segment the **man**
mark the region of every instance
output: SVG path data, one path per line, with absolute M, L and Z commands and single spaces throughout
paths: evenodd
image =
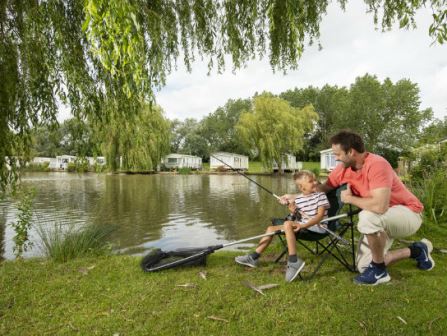
M 427 239 L 414 243 L 406 248 L 389 251 L 394 239 L 407 237 L 417 232 L 422 222 L 423 205 L 403 184 L 393 170 L 390 164 L 383 157 L 365 151 L 364 143 L 359 135 L 350 131 L 341 131 L 330 139 L 333 152 L 337 161 L 342 162 L 330 174 L 325 185 L 320 185 L 319 190 L 327 192 L 347 182 L 347 189 L 341 192 L 341 199 L 344 203 L 353 205 L 363 209 L 359 215 L 358 230 L 362 234 L 357 251 L 357 268 L 361 273 L 354 279 L 354 283 L 373 285 L 387 282 L 391 279 L 388 273 L 386 266 L 403 259 L 412 258 L 416 260 L 418 268 L 422 270 L 431 270 L 435 264 L 430 254 L 433 248 L 431 242 Z

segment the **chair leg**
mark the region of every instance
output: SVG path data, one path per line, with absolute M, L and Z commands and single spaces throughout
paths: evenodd
M 287 252 L 287 249 L 284 249 L 286 250 L 282 250 L 284 251 L 279 255 L 275 261 L 275 263 L 278 263 L 284 256 Z
M 284 256 L 288 251 L 287 245 L 285 241 L 284 240 L 280 234 L 278 237 L 280 240 L 284 248 L 281 254 L 276 258 L 275 263 L 278 263 Z

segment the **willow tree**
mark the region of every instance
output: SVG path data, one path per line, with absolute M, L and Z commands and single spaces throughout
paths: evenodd
M 239 68 L 255 56 L 268 56 L 273 70 L 284 70 L 297 67 L 306 42 L 318 42 L 320 23 L 326 12 L 329 0 L 150 0 L 0 0 L 0 185 L 2 190 L 13 175 L 7 164 L 8 158 L 25 156 L 29 153 L 30 129 L 38 124 L 55 122 L 59 104 L 67 104 L 74 115 L 86 119 L 109 120 L 112 114 L 120 114 L 124 118 L 133 114 L 139 109 L 131 103 L 138 101 L 154 102 L 154 92 L 165 84 L 166 77 L 176 66 L 179 60 L 183 61 L 189 71 L 196 56 L 207 59 L 210 71 L 215 66 L 219 72 L 224 69 L 225 55 L 230 55 L 234 69 Z M 423 6 L 432 6 L 434 15 L 429 34 L 440 43 L 447 41 L 447 12 L 445 0 L 396 1 L 392 0 L 365 0 L 368 9 L 372 11 L 377 22 L 382 16 L 382 27 L 389 28 L 397 19 L 404 28 L 413 25 L 416 10 Z M 115 100 L 114 106 L 120 106 L 114 111 L 105 107 L 105 101 Z M 348 0 L 338 0 L 342 9 Z
M 169 132 L 170 128 L 170 123 L 164 116 L 162 109 L 158 106 L 146 104 L 142 104 L 139 111 L 129 116 L 124 117 L 122 114 L 116 112 L 117 108 L 109 107 L 112 111 L 109 120 L 103 123 L 98 137 L 102 143 L 102 150 L 106 157 L 106 161 L 110 170 L 115 171 L 119 170 L 136 171 L 149 171 L 156 170 L 157 166 L 160 162 L 162 157 L 169 152 L 170 140 Z
M 304 135 L 313 129 L 318 118 L 318 114 L 314 110 L 313 105 L 308 105 L 301 109 L 292 107 L 287 101 L 267 93 L 265 93 L 254 98 L 252 110 L 241 114 L 239 121 L 235 127 L 242 143 L 250 150 L 258 153 L 265 169 L 271 169 L 273 162 L 277 162 L 278 166 L 281 173 L 283 169 L 282 164 L 285 154 L 298 152 L 303 148 L 304 142 Z

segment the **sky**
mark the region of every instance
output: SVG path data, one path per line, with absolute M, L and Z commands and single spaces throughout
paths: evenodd
M 308 86 L 321 87 L 326 84 L 350 87 L 357 77 L 367 74 L 376 75 L 381 82 L 388 77 L 394 82 L 406 78 L 418 84 L 420 89 L 421 109 L 432 107 L 436 118 L 443 119 L 447 114 L 447 45 L 433 44 L 433 40 L 427 32 L 432 20 L 430 9 L 421 9 L 416 16 L 417 29 L 404 30 L 396 28 L 383 33 L 380 26 L 376 27 L 373 22 L 373 15 L 366 12 L 366 6 L 363 1 L 351 0 L 346 4 L 346 11 L 342 11 L 337 1 L 328 6 L 327 15 L 323 17 L 320 27 L 320 39 L 323 49 L 319 50 L 317 46 L 307 46 L 299 63 L 299 68 L 284 75 L 283 72 L 273 72 L 267 59 L 250 61 L 245 67 L 233 73 L 231 62 L 227 63 L 227 70 L 219 75 L 215 69 L 209 76 L 206 63 L 198 61 L 192 64 L 192 72 L 188 73 L 182 64 L 167 77 L 166 86 L 156 93 L 156 99 L 169 119 L 202 118 L 225 104 L 228 99 L 248 98 L 253 96 L 255 92 L 269 91 L 276 94 L 296 87 L 303 88 Z M 70 117 L 68 109 L 62 109 L 58 119 L 61 121 Z

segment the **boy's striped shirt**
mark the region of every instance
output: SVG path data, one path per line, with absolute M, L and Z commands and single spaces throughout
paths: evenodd
M 318 212 L 318 208 L 323 207 L 325 210 L 324 214 L 324 218 L 327 218 L 327 213 L 330 206 L 327 198 L 325 193 L 321 192 L 315 192 L 308 195 L 299 194 L 295 200 L 295 204 L 299 212 L 303 213 L 301 221 L 304 224 L 308 222 L 312 218 L 316 216 Z M 325 230 L 316 225 L 314 225 L 307 229 L 319 233 L 325 233 Z

